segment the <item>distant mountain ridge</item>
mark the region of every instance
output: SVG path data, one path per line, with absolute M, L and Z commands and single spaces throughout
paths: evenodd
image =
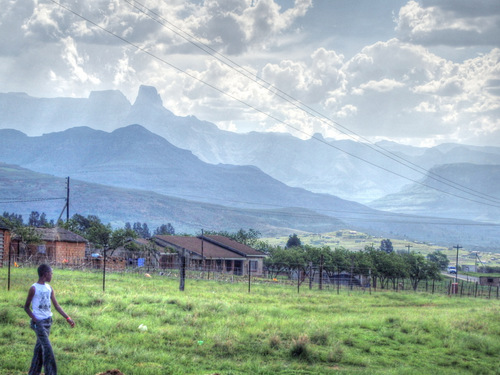
M 300 207 L 311 209 L 324 210 L 329 208 L 348 210 L 354 212 L 371 212 L 372 210 L 358 203 L 346 201 L 330 195 L 313 193 L 299 188 L 292 188 L 272 178 L 253 166 L 215 165 L 204 163 L 190 152 L 173 146 L 163 138 L 138 125 L 131 125 L 109 133 L 82 127 L 36 137 L 21 136 L 17 133 L 0 130 L 0 160 L 42 173 L 48 173 L 61 177 L 67 176 L 89 182 L 120 187 L 153 191 L 160 194 L 235 207 L 264 208 Z M 13 133 L 14 139 L 9 138 Z
M 491 231 L 490 227 L 476 226 L 472 222 L 453 220 L 440 221 L 429 218 L 399 215 L 395 217 L 385 215 L 381 212 L 372 211 L 377 219 L 370 219 L 369 210 L 359 216 L 352 212 L 346 213 L 339 210 L 338 215 L 344 215 L 344 219 L 340 219 L 306 209 L 297 207 L 260 209 L 237 208 L 171 197 L 149 191 L 113 187 L 71 179 L 70 215 L 77 213 L 84 215 L 97 215 L 106 223 L 110 223 L 116 227 L 122 227 L 127 222 L 146 222 L 151 230 L 165 223 L 171 223 L 178 233 L 199 233 L 201 229 L 219 231 L 236 231 L 242 228 L 254 228 L 266 236 L 285 235 L 293 233 L 323 233 L 348 228 L 360 230 L 373 235 L 429 241 L 444 245 L 459 242 L 464 245 L 477 250 L 494 248 L 500 246 L 500 233 Z M 56 218 L 63 212 L 66 179 L 38 173 L 13 165 L 0 163 L 0 212 L 13 212 L 24 215 L 25 220 L 31 211 L 45 212 L 49 219 Z
M 409 185 L 397 193 L 388 195 L 369 204 L 371 207 L 385 211 L 419 215 L 426 215 L 430 212 L 437 217 L 451 217 L 500 224 L 500 184 L 500 165 L 482 165 L 466 163 L 459 164 L 448 164 L 435 167 L 430 171 L 431 175 L 422 180 L 422 184 L 413 184 Z M 440 176 L 454 183 L 460 190 L 454 189 L 450 186 L 439 184 L 430 177 L 434 175 Z M 456 194 L 467 198 L 466 204 L 457 204 Z M 468 186 L 474 187 L 474 192 L 464 188 Z M 439 190 L 431 188 L 437 187 Z
M 213 124 L 191 117 L 179 117 L 164 108 L 156 89 L 142 86 L 133 106 L 121 93 L 114 91 L 92 93 L 88 99 L 59 98 L 51 99 L 32 98 L 24 94 L 0 94 L 0 162 L 18 165 L 33 171 L 104 185 L 135 190 L 138 195 L 149 194 L 148 202 L 170 198 L 246 211 L 257 210 L 266 218 L 271 210 L 294 212 L 307 216 L 311 213 L 315 219 L 328 217 L 327 226 L 340 224 L 378 235 L 390 234 L 395 236 L 439 242 L 455 239 L 485 244 L 494 243 L 500 235 L 490 235 L 484 227 L 471 234 L 458 225 L 471 225 L 470 219 L 500 222 L 500 216 L 494 209 L 487 212 L 466 200 L 459 200 L 460 210 L 449 209 L 457 201 L 439 198 L 436 190 L 426 191 L 429 201 L 438 199 L 441 206 L 424 203 L 412 189 L 412 180 L 433 184 L 426 173 L 405 167 L 409 162 L 424 168 L 436 168 L 432 173 L 444 173 L 452 182 L 458 174 L 465 177 L 462 183 L 473 188 L 479 183 L 484 191 L 495 193 L 499 174 L 500 148 L 446 144 L 431 148 L 410 147 L 390 142 L 382 142 L 383 149 L 357 142 L 320 139 L 301 140 L 288 134 L 274 133 L 258 133 L 238 134 L 220 130 Z M 32 129 L 38 126 L 48 129 L 50 124 L 62 130 L 36 136 L 28 136 L 22 132 L 7 128 Z M 372 197 L 380 197 L 368 206 L 336 197 L 340 196 L 361 197 L 363 202 Z M 475 169 L 467 166 L 473 164 L 489 168 L 489 172 L 466 178 Z M 282 229 L 288 226 L 274 215 L 270 227 Z M 427 218 L 387 214 L 377 211 L 378 207 L 388 211 L 423 216 Z M 452 217 L 442 225 L 434 223 L 430 216 L 448 217 Z M 287 228 L 293 231 L 312 227 L 293 219 L 298 226 Z M 147 210 L 156 211 L 150 204 L 147 209 L 134 206 L 136 211 L 147 217 Z M 116 213 L 110 212 L 113 222 L 121 222 Z M 449 162 L 448 170 L 440 170 L 439 165 Z M 375 168 L 372 164 L 380 165 L 394 173 Z M 93 130 L 93 124 L 98 124 L 103 130 Z M 404 158 L 404 163 L 396 163 L 399 156 Z M 483 178 L 491 173 L 495 178 Z
M 215 204 L 209 204 L 166 196 L 148 191 L 118 188 L 71 179 L 70 217 L 76 213 L 83 215 L 97 215 L 105 223 L 110 223 L 116 227 L 123 227 L 126 222 L 143 222 L 148 224 L 151 230 L 162 224 L 171 223 L 178 233 L 199 233 L 202 229 L 216 231 L 224 230 L 236 231 L 242 228 L 254 228 L 264 234 L 287 234 L 291 231 L 324 232 L 343 228 L 347 225 L 336 219 L 307 210 L 301 210 L 300 215 L 295 215 L 294 209 L 270 209 L 264 210 L 236 209 Z M 22 214 L 25 221 L 31 211 L 46 212 L 48 219 L 57 220 L 64 205 L 66 179 L 34 172 L 17 166 L 0 163 L 0 210 Z
M 177 147 L 188 150 L 203 161 L 213 164 L 254 165 L 270 176 L 290 186 L 303 188 L 313 192 L 330 194 L 346 199 L 366 203 L 398 191 L 413 180 L 424 179 L 426 174 L 407 167 L 395 160 L 400 157 L 427 170 L 440 164 L 469 163 L 485 165 L 500 165 L 500 147 L 483 147 L 447 144 L 429 148 L 421 148 L 401 145 L 391 142 L 380 142 L 374 145 L 349 140 L 339 141 L 324 139 L 316 133 L 315 139 L 303 140 L 281 133 L 256 133 L 240 134 L 221 130 L 215 125 L 192 116 L 180 117 L 163 107 L 162 101 L 155 88 L 141 85 L 136 101 L 132 104 L 118 91 L 92 92 L 87 99 L 66 98 L 40 99 L 17 93 L 0 94 L 0 128 L 22 129 L 26 134 L 60 131 L 79 126 L 110 131 L 133 124 L 140 124 L 152 132 L 161 136 Z M 354 158 L 348 154 L 359 156 Z M 377 168 L 373 164 L 382 166 Z

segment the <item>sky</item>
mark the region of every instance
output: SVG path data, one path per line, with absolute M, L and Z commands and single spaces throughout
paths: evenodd
M 180 116 L 192 115 L 214 123 L 222 129 L 239 132 L 258 131 L 282 131 L 307 139 L 318 132 L 325 137 L 362 139 L 371 141 L 388 140 L 410 145 L 428 147 L 448 142 L 487 146 L 500 146 L 500 0 L 356 0 L 7 0 L 0 0 L 0 93 L 23 92 L 35 97 L 88 97 L 91 91 L 119 90 L 133 103 L 142 84 L 156 87 L 165 107 Z

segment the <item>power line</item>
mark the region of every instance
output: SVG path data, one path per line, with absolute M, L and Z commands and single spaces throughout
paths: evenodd
M 45 201 L 58 200 L 64 200 L 67 198 L 25 198 L 27 199 L 19 198 L 14 198 L 10 199 L 2 198 L 4 199 L 0 200 L 0 203 L 16 203 L 35 202 Z
M 54 0 L 50 1 L 105 32 L 157 60 L 201 83 L 230 98 L 271 119 L 324 144 L 340 151 L 352 157 L 362 161 L 372 166 L 425 187 L 438 191 L 445 194 L 476 203 L 500 208 L 500 205 L 479 201 L 446 191 L 426 184 L 422 182 L 408 177 L 380 165 L 374 163 L 368 160 L 329 143 L 323 139 L 310 134 L 280 119 L 273 115 L 262 110 L 207 82 L 180 68 L 140 46 L 132 42 L 101 26 L 95 22 Z M 467 194 L 472 194 L 453 186 L 452 187 Z M 408 165 L 402 164 L 407 167 L 411 169 Z M 480 197 L 487 201 L 488 199 Z M 385 157 L 390 157 L 384 154 Z

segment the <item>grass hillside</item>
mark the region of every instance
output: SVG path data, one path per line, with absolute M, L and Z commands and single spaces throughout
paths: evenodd
M 264 233 L 287 233 L 292 230 L 319 231 L 330 231 L 346 225 L 334 218 L 304 209 L 299 210 L 287 208 L 279 209 L 254 209 L 234 208 L 182 199 L 163 195 L 149 191 L 119 188 L 71 179 L 70 215 L 77 213 L 84 216 L 96 215 L 105 223 L 110 223 L 115 227 L 123 227 L 126 222 L 146 222 L 152 229 L 168 222 L 172 224 L 178 233 L 198 233 L 201 229 L 217 231 L 224 230 L 237 232 L 240 228 L 255 228 Z M 57 220 L 64 205 L 64 199 L 66 192 L 66 179 L 56 177 L 46 174 L 37 173 L 17 166 L 0 163 L 0 196 L 4 198 L 0 203 L 0 213 L 5 211 L 22 214 L 26 222 L 31 211 L 46 212 L 48 219 Z M 56 200 L 39 200 L 46 198 L 61 198 Z
M 334 232 L 320 233 L 295 232 L 300 239 L 302 245 L 309 245 L 319 247 L 328 246 L 332 249 L 342 247 L 352 251 L 358 251 L 363 250 L 366 246 L 370 247 L 379 248 L 382 240 L 388 237 L 375 237 L 365 233 L 349 230 L 339 230 Z M 411 252 L 419 253 L 425 256 L 436 251 L 441 252 L 446 255 L 451 263 L 455 265 L 456 259 L 456 243 L 451 243 L 446 247 L 427 242 L 402 240 L 389 237 L 393 245 L 394 251 L 408 251 L 408 245 Z M 496 247 L 487 248 L 487 250 L 478 251 L 475 247 L 470 247 L 464 246 L 459 249 L 459 265 L 480 265 L 494 266 L 500 266 L 500 249 Z M 284 247 L 290 236 L 263 237 L 262 240 L 270 244 Z M 478 261 L 477 253 L 481 262 Z
M 102 274 L 56 269 L 51 285 L 55 288 L 60 303 L 77 324 L 73 329 L 57 314 L 51 336 L 61 375 L 94 374 L 117 368 L 127 375 L 190 374 L 499 374 L 498 355 L 500 348 L 500 300 L 454 298 L 423 294 L 385 292 L 367 293 L 344 290 L 337 294 L 331 291 L 303 290 L 299 295 L 295 288 L 280 285 L 254 284 L 250 294 L 245 284 L 232 284 L 203 280 L 186 282 L 186 290 L 180 293 L 178 280 L 156 275 L 150 278 L 135 274 L 107 274 L 106 293 L 102 292 Z M 26 374 L 36 337 L 29 327 L 28 318 L 22 308 L 30 285 L 36 280 L 36 269 L 13 269 L 11 290 L 7 291 L 7 270 L 2 268 L 0 275 L 0 374 L 8 375 Z M 138 328 L 141 324 L 148 327 L 144 332 Z

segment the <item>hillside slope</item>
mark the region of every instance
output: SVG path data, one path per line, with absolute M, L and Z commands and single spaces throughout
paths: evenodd
M 373 201 L 369 205 L 374 208 L 386 211 L 420 215 L 431 213 L 437 217 L 451 217 L 500 224 L 500 192 L 498 188 L 500 184 L 500 165 L 481 165 L 464 163 L 462 164 L 449 164 L 436 167 L 431 170 L 431 175 L 422 180 L 422 184 L 411 184 L 398 193 L 389 195 L 383 198 Z M 450 186 L 439 184 L 431 177 L 436 175 L 440 176 L 455 183 Z M 467 198 L 466 204 L 457 204 L 456 194 Z M 474 191 L 469 190 L 464 187 L 473 187 Z M 457 187 L 462 190 L 455 190 L 453 186 Z M 431 188 L 437 187 L 439 190 Z
M 121 227 L 127 222 L 146 222 L 151 229 L 168 222 L 172 224 L 178 233 L 199 233 L 201 229 L 219 231 L 236 231 L 242 228 L 252 228 L 258 230 L 265 236 L 287 236 L 292 233 L 324 233 L 346 228 L 358 230 L 376 236 L 433 242 L 445 246 L 456 243 L 478 250 L 496 248 L 500 247 L 500 233 L 486 226 L 479 226 L 472 222 L 446 219 L 442 220 L 426 217 L 392 215 L 377 211 L 367 211 L 363 214 L 340 210 L 334 212 L 338 217 L 328 216 L 308 209 L 293 207 L 266 209 L 246 209 L 199 202 L 167 196 L 149 191 L 112 187 L 71 179 L 70 190 L 70 214 L 97 215 L 106 223 L 110 223 L 116 227 Z M 49 219 L 57 219 L 62 212 L 66 190 L 66 179 L 33 172 L 17 166 L 0 163 L 0 212 L 14 212 L 23 215 L 25 221 L 31 211 L 45 212 Z
M 278 233 L 286 235 L 293 231 L 322 232 L 343 228 L 347 225 L 338 220 L 306 210 L 290 209 L 246 210 L 170 197 L 148 191 L 118 188 L 70 179 L 70 216 L 76 213 L 83 215 L 97 215 L 106 223 L 110 223 L 116 227 L 122 227 L 127 222 L 145 222 L 152 229 L 162 224 L 171 223 L 178 233 L 199 233 L 201 229 L 217 231 L 223 230 L 236 231 L 242 228 L 254 228 L 264 234 L 274 235 Z M 50 175 L 33 172 L 17 166 L 0 163 L 0 212 L 14 212 L 22 215 L 26 221 L 31 211 L 46 212 L 48 219 L 57 220 L 64 206 L 66 193 L 66 179 L 55 177 Z

